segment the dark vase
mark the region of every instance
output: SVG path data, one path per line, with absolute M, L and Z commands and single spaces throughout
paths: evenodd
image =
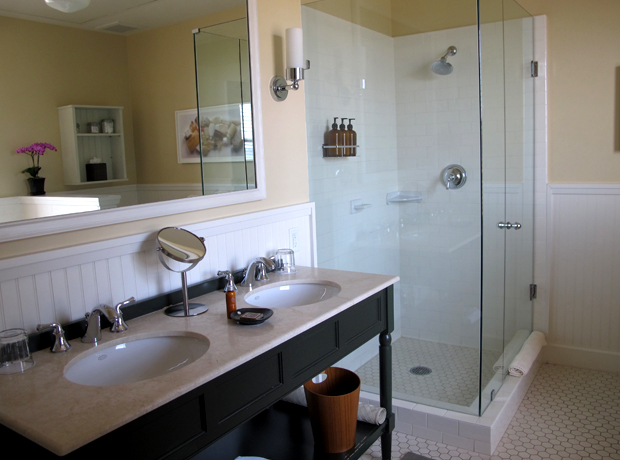
M 44 187 L 45 178 L 38 178 L 40 177 L 32 178 L 32 177 L 27 179 L 30 189 L 30 195 L 34 196 L 41 195 L 45 195 L 46 193 Z

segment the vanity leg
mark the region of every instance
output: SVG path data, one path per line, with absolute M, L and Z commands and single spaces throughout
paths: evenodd
M 387 330 L 378 335 L 380 344 L 379 350 L 380 372 L 380 406 L 386 409 L 387 413 L 387 417 L 390 429 L 381 436 L 381 442 L 382 460 L 391 460 L 392 431 L 394 424 L 394 417 L 392 411 L 392 348 L 391 344 L 392 340 L 391 335 Z

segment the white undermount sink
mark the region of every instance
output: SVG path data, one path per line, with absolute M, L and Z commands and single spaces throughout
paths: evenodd
M 341 291 L 341 287 L 335 283 L 327 281 L 318 281 L 316 282 L 291 283 L 256 289 L 252 291 L 245 296 L 245 301 L 249 304 L 257 307 L 266 308 L 282 308 L 308 305 L 323 301 L 333 297 Z
M 194 335 L 168 335 L 162 336 L 140 338 L 120 343 L 115 343 L 96 347 L 93 352 L 87 353 L 82 357 L 78 357 L 67 365 L 64 375 L 70 381 L 78 384 L 94 386 L 106 386 L 124 384 L 141 381 L 173 372 L 199 359 L 208 349 L 210 344 L 208 338 Z

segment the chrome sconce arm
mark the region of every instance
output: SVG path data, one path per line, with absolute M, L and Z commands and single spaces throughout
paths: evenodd
M 286 68 L 286 79 L 280 76 L 274 76 L 271 80 L 270 85 L 272 98 L 278 102 L 283 101 L 287 98 L 289 89 L 295 91 L 299 89 L 299 81 L 304 80 L 304 71 L 310 69 L 310 61 L 306 59 L 306 65 L 302 68 L 298 67 Z M 291 83 L 287 84 L 289 80 Z

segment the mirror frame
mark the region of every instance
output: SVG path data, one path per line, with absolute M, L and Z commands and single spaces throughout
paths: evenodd
M 266 192 L 262 127 L 262 113 L 261 104 L 258 21 L 257 16 L 257 0 L 246 0 L 250 62 L 251 97 L 254 135 L 254 159 L 256 171 L 256 189 L 246 190 L 136 205 L 117 208 L 10 222 L 0 224 L 0 242 L 5 242 L 91 228 L 208 209 L 266 199 Z

